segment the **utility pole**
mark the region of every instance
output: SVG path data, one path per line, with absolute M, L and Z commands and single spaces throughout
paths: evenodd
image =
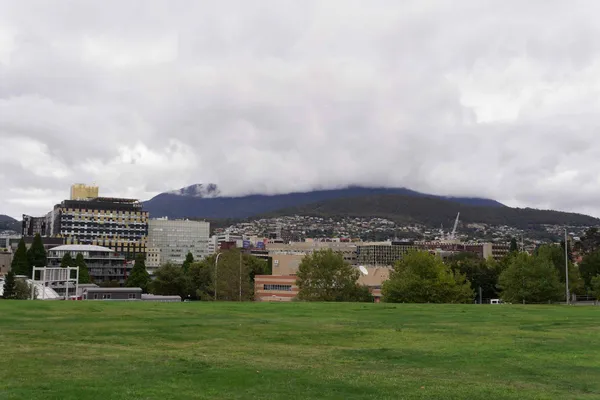
M 240 251 L 239 270 L 239 300 L 241 303 L 242 299 L 242 251 Z
M 566 300 L 566 304 L 569 305 L 570 303 L 569 283 L 568 270 L 568 249 L 567 232 L 567 228 L 565 228 L 565 239 L 564 243 L 565 251 L 565 286 Z
M 479 287 L 479 304 L 483 304 L 482 301 L 482 289 L 480 285 Z
M 214 283 L 215 289 L 215 296 L 214 301 L 217 301 L 217 294 L 218 278 L 217 280 L 218 274 L 218 262 L 219 258 L 222 253 L 218 253 L 215 260 L 215 279 Z

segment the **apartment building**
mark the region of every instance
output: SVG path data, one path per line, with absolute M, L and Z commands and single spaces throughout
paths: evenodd
M 187 254 L 191 252 L 195 260 L 201 260 L 209 255 L 209 241 L 210 223 L 203 221 L 177 220 L 170 220 L 167 218 L 160 218 L 156 219 L 151 219 L 148 224 L 148 255 L 146 261 L 147 267 L 153 268 L 169 262 L 182 265 L 186 258 Z
M 48 266 L 53 267 L 60 266 L 61 260 L 68 252 L 74 260 L 79 254 L 83 255 L 87 267 L 91 278 L 96 283 L 115 281 L 121 284 L 124 284 L 133 267 L 133 263 L 128 263 L 124 255 L 120 254 L 109 248 L 93 245 L 65 245 L 51 248 L 47 253 Z
M 109 248 L 118 253 L 123 254 L 129 259 L 134 259 L 136 254 L 146 254 L 146 242 L 148 231 L 148 212 L 143 210 L 142 203 L 135 199 L 99 197 L 89 198 L 98 193 L 94 187 L 81 188 L 74 185 L 71 190 L 72 199 L 64 201 L 56 206 L 44 217 L 39 218 L 28 216 L 23 216 L 23 236 L 31 237 L 38 233 L 43 236 L 63 239 L 64 244 L 72 244 L 95 245 Z

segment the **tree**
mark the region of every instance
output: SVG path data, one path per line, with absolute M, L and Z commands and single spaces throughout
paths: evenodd
M 16 292 L 16 287 L 15 276 L 14 272 L 10 271 L 6 274 L 5 278 L 3 292 L 3 298 L 6 299 L 11 299 L 15 298 Z
M 596 300 L 600 300 L 600 275 L 597 275 L 591 279 L 591 292 L 594 297 L 595 295 Z
M 516 238 L 512 237 L 510 241 L 510 246 L 509 251 L 510 253 L 514 253 L 518 252 L 518 246 Z
M 424 251 L 410 251 L 395 265 L 388 281 L 384 282 L 382 289 L 384 301 L 388 302 L 411 303 L 472 303 L 473 293 L 470 282 L 466 280 L 465 275 L 453 270 L 443 262 L 441 258 Z
M 495 298 L 499 297 L 498 280 L 500 274 L 502 270 L 502 265 L 491 258 L 487 260 L 482 259 L 471 253 L 462 253 L 448 259 L 446 262 L 454 271 L 465 275 L 466 279 L 471 283 L 471 287 L 477 299 L 480 287 L 481 289 L 482 298 L 487 299 Z
M 72 267 L 74 266 L 74 262 L 71 255 L 68 252 L 62 257 L 60 266 L 64 268 L 68 267 Z
M 558 273 L 551 260 L 546 257 L 539 257 L 531 256 L 526 253 L 521 253 L 514 257 L 508 268 L 500 275 L 499 284 L 502 290 L 502 299 L 509 302 L 528 303 L 542 303 L 560 300 L 564 298 L 563 289 L 559 281 Z
M 600 249 L 599 249 L 585 255 L 579 265 L 579 270 L 587 288 L 590 288 L 592 283 L 591 281 L 595 276 L 600 275 Z
M 301 262 L 297 274 L 297 284 L 299 289 L 298 300 L 315 301 L 356 301 L 360 296 L 361 290 L 358 284 L 359 273 L 358 270 L 345 261 L 341 253 L 328 249 L 314 252 L 304 257 Z
M 149 283 L 151 282 L 151 278 L 145 267 L 145 256 L 142 254 L 138 254 L 136 257 L 134 266 L 130 274 L 125 283 L 125 287 L 137 287 L 142 288 L 143 292 L 147 292 Z
M 76 257 L 74 264 L 77 267 L 79 267 L 79 283 L 82 284 L 87 284 L 92 283 L 93 280 L 90 276 L 88 268 L 84 258 L 83 254 L 79 253 Z
M 208 260 L 204 260 L 200 262 L 193 263 L 188 270 L 187 276 L 190 288 L 190 297 L 196 299 L 209 300 L 214 299 L 214 291 L 212 279 L 213 279 L 214 260 L 212 260 L 213 264 L 209 264 L 210 257 Z
M 565 262 L 564 241 L 561 246 L 549 244 L 542 245 L 536 249 L 535 254 L 536 257 L 542 257 L 552 262 L 557 272 L 560 281 L 564 286 L 565 280 Z M 569 289 L 571 293 L 583 294 L 585 291 L 585 287 L 584 282 L 580 275 L 579 269 L 573 263 L 569 261 L 568 265 Z
M 23 275 L 27 276 L 30 274 L 30 270 L 28 258 L 26 245 L 24 240 L 25 239 L 21 238 L 11 264 L 11 271 L 16 275 Z
M 186 274 L 188 270 L 191 265 L 194 261 L 194 258 L 192 253 L 190 252 L 187 253 L 186 258 L 182 266 L 184 274 L 185 272 Z
M 222 252 L 219 257 L 217 279 L 214 279 L 215 273 L 214 263 L 215 257 L 211 257 L 207 260 L 212 267 L 213 276 L 211 289 L 214 295 L 215 285 L 216 285 L 218 300 L 239 301 L 241 292 L 241 299 L 250 301 L 254 299 L 254 290 L 253 281 L 251 278 L 251 269 L 254 264 L 255 257 L 251 256 L 243 255 L 239 249 L 233 249 Z
M 182 299 L 187 298 L 190 293 L 190 283 L 182 267 L 169 263 L 157 269 L 154 274 L 154 279 L 150 285 L 150 292 L 157 295 L 179 295 Z
M 600 249 L 600 231 L 596 228 L 589 228 L 581 239 L 577 246 L 577 250 L 581 251 L 584 254 L 589 254 L 594 252 Z
M 29 269 L 28 276 L 31 277 L 34 266 L 39 268 L 45 267 L 47 263 L 47 258 L 45 249 L 40 234 L 36 234 L 33 241 L 31 246 L 27 252 L 27 255 L 29 263 Z
M 23 279 L 16 279 L 15 284 L 15 289 L 13 299 L 20 300 L 27 300 L 31 298 L 32 290 L 32 286 Z M 33 298 L 36 299 L 37 297 L 37 288 L 33 292 Z

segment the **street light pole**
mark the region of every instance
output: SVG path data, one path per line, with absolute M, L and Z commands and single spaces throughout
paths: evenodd
M 569 291 L 569 287 L 568 266 L 568 251 L 567 232 L 567 228 L 565 228 L 565 240 L 564 244 L 565 248 L 565 282 L 566 302 L 567 306 L 570 302 L 569 295 L 570 295 Z
M 218 278 L 217 280 L 218 274 L 218 262 L 219 258 L 222 253 L 218 253 L 215 260 L 215 283 L 214 281 L 215 287 L 215 299 L 213 300 L 217 301 L 217 294 Z

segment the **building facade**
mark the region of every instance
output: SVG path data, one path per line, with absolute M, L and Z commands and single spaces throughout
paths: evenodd
M 142 209 L 142 204 L 137 200 L 131 199 L 109 198 L 100 197 L 86 200 L 66 200 L 55 206 L 53 210 L 44 217 L 44 222 L 39 222 L 40 218 L 24 216 L 23 223 L 23 236 L 31 237 L 37 233 L 43 236 L 62 239 L 64 244 L 78 244 L 104 246 L 124 255 L 129 259 L 134 259 L 137 254 L 145 254 L 148 229 L 148 213 Z
M 357 260 L 357 265 L 389 266 L 393 266 L 397 261 L 401 260 L 404 254 L 411 250 L 418 249 L 413 243 L 399 242 L 382 242 L 380 243 L 367 243 L 356 246 Z
M 3 276 L 9 272 L 11 268 L 12 259 L 13 257 L 13 253 L 6 250 L 1 250 L 0 248 L 0 276 Z
M 64 245 L 50 249 L 47 254 L 48 266 L 53 267 L 60 266 L 61 260 L 68 252 L 74 260 L 78 254 L 82 254 L 92 280 L 96 283 L 115 281 L 120 284 L 124 284 L 133 267 L 133 263 L 128 263 L 124 255 L 118 253 L 111 249 L 93 245 Z
M 203 221 L 177 220 L 170 220 L 167 218 L 161 218 L 157 219 L 151 219 L 148 224 L 148 249 L 153 249 L 149 253 L 153 257 L 147 257 L 146 264 L 149 267 L 157 267 L 168 262 L 178 264 L 182 264 L 185 260 L 188 253 L 192 253 L 195 260 L 200 260 L 209 255 L 209 243 L 210 223 Z

